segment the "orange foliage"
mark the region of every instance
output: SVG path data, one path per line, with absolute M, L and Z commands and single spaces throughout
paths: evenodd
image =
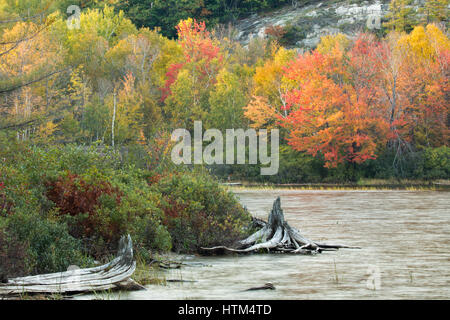
M 198 23 L 195 19 L 188 19 L 180 22 L 177 27 L 178 40 L 183 50 L 184 60 L 183 62 L 173 64 L 170 66 L 166 75 L 167 79 L 165 85 L 162 89 L 162 102 L 171 94 L 170 86 L 176 81 L 179 71 L 186 65 L 191 64 L 194 66 L 191 72 L 194 70 L 199 73 L 199 78 L 212 78 L 212 75 L 217 73 L 220 67 L 216 64 L 212 63 L 215 59 L 220 62 L 224 59 L 220 53 L 220 47 L 213 42 L 211 35 L 206 29 L 205 23 L 203 22 Z
M 410 149 L 425 146 L 440 146 L 448 143 L 449 133 L 447 124 L 448 113 L 450 41 L 436 26 L 430 25 L 425 28 L 418 27 L 409 35 L 391 33 L 386 39 L 379 41 L 371 34 L 361 34 L 351 45 L 343 46 L 336 42 L 326 50 L 317 50 L 300 55 L 286 66 L 277 76 L 282 80 L 283 87 L 277 82 L 266 82 L 272 85 L 266 86 L 258 85 L 258 93 L 246 108 L 245 115 L 257 127 L 278 123 L 288 131 L 287 141 L 296 150 L 306 152 L 314 156 L 321 154 L 324 158 L 326 167 L 334 167 L 343 162 L 361 163 L 376 158 L 379 149 L 394 145 Z M 280 94 L 279 99 L 283 104 L 273 107 L 271 102 L 275 100 L 277 90 Z
M 327 167 L 333 167 L 345 161 L 359 163 L 375 158 L 377 145 L 387 141 L 388 125 L 384 116 L 384 111 L 375 104 L 377 91 L 372 82 L 376 80 L 373 69 L 369 66 L 371 59 L 367 52 L 369 44 L 363 39 L 359 39 L 349 57 L 349 61 L 340 47 L 336 46 L 329 54 L 324 55 L 316 51 L 300 56 L 285 69 L 286 77 L 297 83 L 297 87 L 286 94 L 287 108 L 290 112 L 286 118 L 279 117 L 281 124 L 290 130 L 289 143 L 294 149 L 307 152 L 315 156 L 320 152 L 324 157 Z

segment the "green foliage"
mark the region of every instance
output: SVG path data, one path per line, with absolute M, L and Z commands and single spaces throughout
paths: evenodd
M 109 111 L 106 105 L 101 103 L 97 98 L 91 102 L 87 104 L 84 110 L 84 115 L 80 123 L 89 142 L 98 141 L 104 139 L 106 131 L 109 127 L 108 121 L 110 117 Z
M 450 148 L 446 146 L 443 146 L 438 148 L 429 148 L 425 149 L 424 154 L 424 174 L 426 178 L 431 179 L 448 179 L 450 175 Z
M 260 165 L 216 165 L 210 166 L 212 173 L 224 180 L 229 177 L 235 180 L 239 180 L 263 183 L 347 183 L 353 183 L 363 179 L 396 179 L 400 178 L 407 179 L 450 179 L 450 148 L 446 146 L 435 148 L 430 148 L 406 154 L 403 159 L 399 160 L 396 166 L 392 166 L 396 158 L 393 150 L 380 150 L 380 155 L 374 160 L 369 160 L 363 164 L 346 163 L 330 169 L 324 167 L 323 157 L 313 157 L 302 152 L 295 151 L 286 145 L 280 145 L 280 165 L 278 174 L 273 176 L 260 176 Z
M 278 174 L 271 176 L 264 176 L 260 175 L 261 169 L 261 165 L 216 165 L 210 166 L 212 173 L 224 179 L 231 178 L 234 180 L 241 180 L 258 182 L 263 183 L 269 182 L 270 183 L 317 183 L 322 181 L 327 176 L 328 170 L 323 167 L 323 160 L 315 158 L 302 152 L 295 151 L 289 145 L 280 145 L 279 162 L 279 169 Z
M 424 15 L 422 20 L 427 24 L 433 22 L 448 21 L 450 0 L 426 0 L 423 8 L 418 11 Z
M 250 221 L 250 215 L 239 204 L 231 193 L 218 185 L 218 183 L 201 171 L 189 174 L 175 174 L 161 179 L 156 186 L 164 198 L 163 209 L 165 214 L 164 221 L 172 237 L 174 250 L 184 252 L 192 252 L 204 247 L 218 245 L 229 245 L 245 236 L 243 229 Z
M 224 0 L 187 0 L 183 1 L 175 0 L 156 0 L 152 1 L 142 0 L 121 0 L 115 8 L 123 10 L 132 21 L 139 27 L 145 26 L 151 28 L 160 27 L 163 35 L 169 37 L 176 37 L 175 27 L 179 21 L 190 17 L 195 18 L 200 21 L 205 21 L 209 26 L 233 20 L 262 10 L 266 10 L 272 8 L 285 4 L 291 4 L 293 0 L 248 0 L 242 1 Z
M 115 253 L 119 237 L 124 234 L 131 233 L 138 256 L 149 261 L 152 251 L 166 251 L 172 249 L 183 252 L 193 252 L 204 246 L 233 242 L 242 237 L 243 228 L 250 220 L 248 213 L 244 211 L 232 194 L 224 190 L 208 174 L 198 172 L 158 173 L 141 168 L 121 160 L 122 156 L 114 150 L 94 145 L 90 147 L 74 146 L 51 146 L 44 148 L 11 141 L 6 144 L 2 141 L 0 172 L 0 230 L 2 237 L 0 246 L 14 248 L 23 253 L 24 273 L 39 273 L 65 270 L 71 263 L 83 266 L 90 263 L 89 257 L 103 260 Z M 9 251 L 2 248 L 0 254 L 12 262 Z M 17 274 L 17 270 L 9 270 L 11 274 Z
M 386 17 L 387 21 L 383 26 L 389 30 L 394 30 L 399 32 L 412 30 L 412 29 L 416 22 L 416 14 L 415 10 L 412 6 L 412 0 L 392 0 L 389 6 L 389 11 Z
M 291 46 L 295 46 L 297 42 L 306 38 L 306 32 L 301 27 L 294 25 L 289 24 L 284 27 L 284 33 L 279 42 L 282 46 L 288 47 Z
M 25 244 L 29 248 L 26 252 L 26 271 L 35 274 L 58 271 L 65 271 L 69 265 L 77 265 L 83 268 L 92 262 L 82 253 L 80 241 L 69 235 L 66 225 L 44 219 L 37 214 L 28 212 L 24 213 L 20 212 L 16 212 L 7 219 L 6 229 L 18 239 L 21 243 Z
M 19 241 L 15 235 L 8 232 L 4 226 L 5 222 L 0 219 L 0 278 L 7 276 L 13 277 L 27 274 L 31 270 L 28 270 L 27 265 L 26 256 L 28 248 L 27 244 Z
M 230 128 L 242 128 L 244 125 L 244 121 L 242 111 L 248 102 L 245 92 L 241 84 L 238 76 L 222 68 L 218 75 L 214 90 L 210 94 L 209 103 L 211 107 L 209 119 L 210 123 L 209 128 L 215 128 L 220 130 Z

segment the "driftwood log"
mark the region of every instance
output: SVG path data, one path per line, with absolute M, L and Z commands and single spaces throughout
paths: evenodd
M 319 243 L 308 239 L 301 235 L 300 231 L 295 228 L 290 226 L 284 219 L 283 211 L 281 205 L 280 196 L 275 201 L 272 209 L 268 217 L 268 222 L 258 219 L 254 220 L 261 229 L 238 243 L 237 248 L 231 248 L 223 246 L 218 246 L 210 248 L 201 248 L 210 251 L 223 250 L 238 253 L 245 253 L 266 251 L 302 254 L 315 254 L 324 251 L 333 251 L 342 248 L 350 248 L 359 249 L 359 247 L 353 247 L 345 245 L 335 244 L 329 244 Z
M 104 265 L 92 268 L 81 269 L 63 272 L 31 276 L 9 279 L 7 283 L 0 283 L 0 296 L 17 295 L 27 293 L 56 294 L 63 294 L 85 292 L 93 292 L 114 289 L 125 289 L 129 290 L 146 289 L 130 279 L 136 268 L 136 262 L 134 261 L 131 236 L 127 237 L 123 236 L 119 242 L 119 247 L 117 257 L 110 262 Z

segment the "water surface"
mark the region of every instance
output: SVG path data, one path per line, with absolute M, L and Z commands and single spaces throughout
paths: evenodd
M 165 275 L 166 279 L 197 280 L 191 283 L 171 283 L 167 285 L 149 285 L 147 291 L 123 293 L 115 297 L 126 299 L 450 299 L 450 205 L 448 192 L 425 191 L 311 191 L 274 190 L 264 191 L 245 190 L 235 193 L 254 216 L 266 219 L 275 198 L 279 195 L 286 220 L 301 231 L 305 237 L 317 241 L 361 246 L 362 250 L 346 249 L 312 256 L 277 254 L 266 254 L 238 256 L 210 257 L 184 256 L 187 261 L 205 263 L 205 267 L 184 267 L 180 270 L 169 270 Z M 244 291 L 251 287 L 260 286 L 268 282 L 274 283 L 276 290 Z

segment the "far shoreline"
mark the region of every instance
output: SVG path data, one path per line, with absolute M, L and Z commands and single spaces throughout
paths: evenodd
M 419 180 L 399 180 L 365 179 L 357 182 L 339 183 L 289 183 L 285 184 L 269 183 L 260 183 L 245 181 L 235 181 L 220 184 L 227 187 L 232 191 L 247 190 L 245 189 L 256 190 L 272 190 L 277 189 L 314 191 L 315 190 L 349 190 L 347 191 L 356 190 L 364 191 L 375 190 L 394 190 L 417 191 L 450 191 L 450 180 L 444 180 L 427 181 Z

